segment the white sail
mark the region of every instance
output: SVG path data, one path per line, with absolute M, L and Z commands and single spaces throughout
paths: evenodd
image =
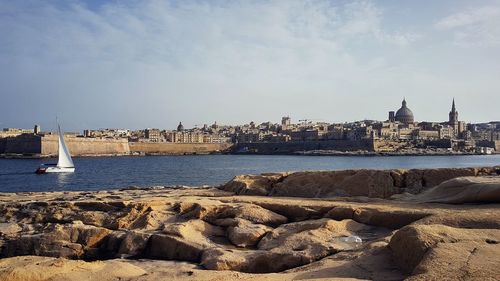
M 58 126 L 59 139 L 58 156 L 58 160 L 57 167 L 62 168 L 73 168 L 74 166 L 73 162 L 71 158 L 70 153 L 67 147 L 65 142 L 63 133 L 62 133 L 59 124 Z

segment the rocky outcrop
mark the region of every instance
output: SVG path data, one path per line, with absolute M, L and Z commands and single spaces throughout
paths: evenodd
M 228 239 L 236 246 L 240 247 L 244 247 L 255 246 L 265 234 L 272 230 L 272 228 L 261 224 L 255 224 L 245 220 L 239 219 L 235 223 L 227 228 Z
M 395 207 L 389 208 L 378 208 L 354 206 L 345 205 L 347 206 L 340 206 L 332 209 L 324 215 L 325 218 L 329 218 L 337 220 L 352 219 L 359 222 L 371 225 L 376 225 L 392 229 L 396 229 L 412 223 L 431 215 L 431 213 L 424 211 L 405 208 L 399 208 Z
M 435 204 L 412 200 L 369 198 L 375 194 L 385 197 L 391 185 L 401 192 L 407 189 L 408 171 L 365 171 L 321 172 L 319 183 L 312 181 L 315 172 L 295 173 L 274 182 L 269 193 L 275 188 L 287 196 L 237 196 L 230 192 L 214 188 L 178 189 L 159 188 L 88 192 L 18 193 L 0 194 L 0 280 L 32 279 L 45 274 L 29 276 L 12 268 L 12 263 L 24 264 L 16 256 L 32 255 L 54 257 L 59 261 L 73 263 L 66 259 L 79 259 L 109 263 L 143 264 L 144 270 L 126 266 L 136 274 L 129 280 L 162 280 L 170 278 L 201 280 L 251 279 L 256 277 L 289 280 L 351 278 L 389 280 L 400 280 L 408 277 L 415 280 L 466 279 L 488 279 L 498 275 L 497 255 L 500 238 L 500 214 L 494 191 L 500 182 L 500 177 L 487 176 L 452 179 L 422 193 L 423 197 L 431 195 L 437 198 L 448 198 L 452 204 Z M 49 258 L 26 257 L 27 265 L 35 271 L 40 269 L 36 263 L 55 262 Z M 354 198 L 319 198 L 342 192 L 353 194 Z M 492 169 L 476 169 L 476 174 L 491 174 Z M 173 269 L 167 273 L 157 273 L 169 264 Z M 291 196 L 299 192 L 303 195 L 312 194 L 312 198 Z M 271 275 L 250 275 L 253 273 L 275 273 Z M 67 275 L 78 280 L 80 275 Z M 90 277 L 99 278 L 99 272 Z M 454 270 L 451 275 L 446 268 Z
M 459 204 L 468 203 L 491 203 L 500 202 L 500 182 L 497 177 L 493 177 L 468 177 L 454 178 L 444 182 L 420 194 L 413 196 L 400 196 L 399 199 L 422 202 L 445 203 Z
M 230 191 L 240 195 L 260 195 L 264 196 L 268 195 L 271 190 L 272 186 L 282 180 L 288 173 L 265 173 L 267 174 L 255 175 L 240 175 L 235 177 L 230 181 L 224 185 L 221 186 L 221 190 Z
M 485 167 L 481 168 L 455 168 L 395 170 L 359 170 L 325 171 L 303 172 L 238 176 L 219 188 L 240 195 L 264 195 L 290 197 L 321 198 L 363 196 L 373 198 L 388 198 L 395 194 L 406 193 L 416 194 L 438 185 L 447 180 L 459 177 L 475 176 L 496 175 L 500 173 L 500 167 Z
M 107 237 L 112 231 L 105 228 L 86 225 L 80 222 L 74 222 L 71 224 L 54 224 L 50 223 L 41 227 L 38 234 L 25 234 L 8 240 L 2 252 L 2 256 L 33 255 L 37 255 L 58 257 L 81 258 L 92 258 L 99 255 L 97 252 Z
M 393 253 L 394 259 L 399 266 L 408 273 L 414 275 L 412 279 L 417 280 L 422 279 L 427 280 L 444 278 L 456 280 L 471 279 L 481 279 L 500 275 L 500 270 L 497 257 L 500 253 L 500 229 L 462 229 L 439 225 L 413 225 L 407 226 L 396 232 L 389 243 L 389 247 Z
M 271 195 L 276 196 L 315 197 L 352 196 L 364 196 L 371 197 L 386 198 L 398 192 L 398 187 L 393 186 L 393 180 L 389 171 L 365 170 L 354 171 L 354 170 L 346 171 L 318 172 L 300 172 L 294 173 L 288 176 L 281 182 L 275 185 L 272 190 Z
M 361 244 L 354 242 L 347 242 L 346 237 L 362 231 L 368 231 L 371 227 L 350 220 L 340 221 L 336 221 L 328 219 L 321 219 L 292 223 L 283 225 L 267 233 L 258 243 L 256 251 L 242 251 L 227 249 L 211 249 L 203 253 L 201 264 L 207 269 L 220 270 L 235 270 L 245 272 L 259 273 L 278 272 L 288 269 L 304 265 L 341 251 L 356 249 Z

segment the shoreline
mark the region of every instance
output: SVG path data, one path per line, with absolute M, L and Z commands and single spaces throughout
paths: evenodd
M 461 152 L 439 153 L 431 152 L 417 153 L 411 152 L 407 153 L 395 152 L 338 152 L 309 152 L 280 153 L 267 154 L 259 153 L 184 153 L 180 154 L 170 153 L 157 153 L 135 154 L 101 154 L 97 155 L 93 154 L 85 155 L 72 156 L 72 158 L 89 158 L 112 157 L 145 157 L 168 156 L 197 156 L 220 155 L 239 155 L 257 156 L 261 155 L 270 156 L 337 156 L 362 157 L 383 157 L 392 156 L 396 157 L 401 156 L 491 156 L 500 155 L 500 153 L 495 152 L 490 154 L 479 153 Z M 48 155 L 44 156 L 38 155 L 7 154 L 0 154 L 0 159 L 46 159 L 57 158 L 57 155 Z

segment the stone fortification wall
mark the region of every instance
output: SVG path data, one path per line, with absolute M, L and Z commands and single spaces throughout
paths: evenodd
M 0 138 L 0 154 L 6 153 L 5 152 L 5 150 L 6 138 Z
M 325 141 L 315 141 L 293 142 L 284 142 L 248 143 L 239 143 L 234 146 L 233 151 L 236 153 L 242 152 L 260 154 L 287 154 L 296 152 L 318 150 L 354 151 L 360 150 L 373 151 L 374 149 L 373 140 L 360 140 L 356 141 L 346 140 L 329 140 Z
M 106 139 L 94 138 L 72 137 L 66 137 L 65 140 L 72 156 L 86 156 L 109 155 L 126 155 L 130 154 L 130 151 L 127 139 Z M 41 145 L 41 155 L 44 156 L 56 155 L 58 151 L 58 135 L 42 136 Z
M 374 140 L 374 151 L 377 152 L 392 152 L 402 148 L 408 145 L 408 141 L 397 141 L 381 139 L 376 139 L 378 140 Z
M 226 191 L 232 191 L 239 195 L 253 195 L 320 198 L 342 196 L 363 196 L 379 198 L 388 198 L 396 194 L 407 193 L 417 194 L 425 190 L 436 186 L 445 181 L 459 177 L 471 177 L 500 174 L 500 166 L 496 167 L 468 168 L 415 169 L 406 170 L 402 169 L 394 170 L 352 170 L 330 171 L 317 171 L 286 173 L 273 173 L 258 175 L 245 175 L 237 176 L 220 188 Z
M 233 145 L 230 143 L 223 143 L 219 144 L 217 143 L 156 143 L 134 142 L 129 143 L 131 153 L 161 154 L 204 154 L 224 151 L 230 148 Z
M 440 148 L 447 149 L 452 147 L 452 140 L 450 139 L 439 139 L 437 140 L 425 140 L 424 143 L 425 146 Z
M 40 136 L 25 134 L 27 135 L 22 135 L 14 137 L 9 137 L 0 139 L 0 153 L 11 154 L 36 155 L 41 153 L 41 138 Z
M 72 156 L 126 155 L 133 153 L 158 154 L 202 154 L 228 150 L 233 145 L 230 143 L 217 144 L 215 143 L 155 143 L 129 143 L 127 139 L 88 138 L 67 136 L 65 140 Z M 33 135 L 23 135 L 21 136 L 0 139 L 0 154 L 16 154 L 39 156 L 53 156 L 58 154 L 58 135 L 39 136 Z

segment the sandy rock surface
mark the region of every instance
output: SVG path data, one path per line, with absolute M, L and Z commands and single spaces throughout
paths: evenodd
M 291 197 L 320 198 L 342 196 L 364 196 L 372 198 L 388 198 L 395 194 L 404 193 L 416 194 L 440 184 L 445 181 L 458 177 L 473 177 L 500 174 L 500 167 L 481 167 L 479 168 L 452 168 L 430 169 L 414 169 L 406 170 L 402 169 L 390 170 L 352 170 L 330 171 L 313 171 L 286 173 L 279 173 L 256 175 L 244 175 L 236 177 L 220 188 L 226 191 L 230 191 L 240 195 L 265 195 Z
M 472 200 L 465 204 L 424 203 L 418 200 L 408 201 L 361 197 L 311 198 L 238 195 L 231 191 L 215 188 L 161 188 L 156 187 L 90 192 L 0 193 L 0 280 L 71 280 L 86 279 L 115 280 L 321 280 L 329 279 L 362 280 L 439 280 L 443 279 L 464 280 L 468 279 L 493 280 L 500 275 L 500 203 L 493 200 L 486 204 Z M 436 186 L 436 196 L 454 190 L 474 190 L 485 191 L 478 183 L 499 186 L 500 177 L 487 176 L 452 180 Z M 393 171 L 376 174 L 366 173 L 374 180 L 368 180 L 365 188 L 373 190 L 387 178 L 407 177 L 402 173 Z M 360 180 L 346 172 L 336 180 L 343 182 L 347 179 L 354 184 Z M 301 175 L 291 179 L 295 188 L 300 177 L 304 186 L 313 181 Z M 277 186 L 287 181 L 282 175 L 269 175 Z M 322 181 L 332 176 L 324 173 Z M 327 185 L 318 190 L 331 190 Z M 354 242 L 356 237 L 361 238 L 362 242 Z

